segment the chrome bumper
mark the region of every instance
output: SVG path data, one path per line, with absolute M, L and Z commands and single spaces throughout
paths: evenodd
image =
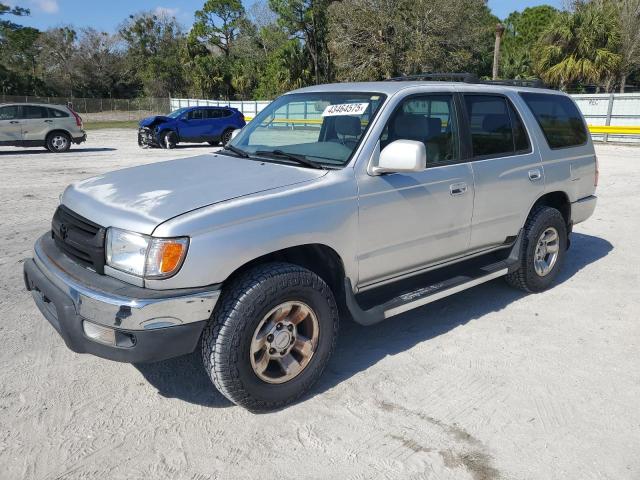
M 37 267 L 48 280 L 71 299 L 78 316 L 97 324 L 113 328 L 137 331 L 178 326 L 207 320 L 213 311 L 221 291 L 213 287 L 209 289 L 171 290 L 166 291 L 145 289 L 131 285 L 113 278 L 97 274 L 78 265 L 59 252 L 49 235 L 45 235 L 36 242 L 34 249 L 34 261 Z
M 593 195 L 588 197 L 583 198 L 571 204 L 571 223 L 574 225 L 582 222 L 588 219 L 593 213 L 595 209 L 597 201 L 597 197 Z

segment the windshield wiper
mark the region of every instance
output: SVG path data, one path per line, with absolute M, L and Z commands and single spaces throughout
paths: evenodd
M 314 162 L 303 155 L 294 154 L 282 151 L 282 150 L 277 149 L 272 151 L 266 150 L 255 151 L 256 155 L 282 157 L 287 159 L 292 160 L 304 166 L 316 169 L 324 169 L 324 167 L 318 163 Z
M 222 150 L 227 150 L 232 152 L 244 158 L 250 158 L 250 156 L 247 152 L 232 145 L 225 145 Z

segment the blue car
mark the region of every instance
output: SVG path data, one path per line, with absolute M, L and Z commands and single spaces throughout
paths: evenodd
M 179 142 L 190 143 L 208 142 L 212 145 L 224 144 L 230 140 L 232 132 L 245 126 L 244 115 L 237 109 L 229 107 L 218 107 L 196 106 L 178 109 L 165 116 L 159 115 L 145 118 L 139 122 L 138 143 L 141 147 L 157 146 L 170 149 L 175 147 Z

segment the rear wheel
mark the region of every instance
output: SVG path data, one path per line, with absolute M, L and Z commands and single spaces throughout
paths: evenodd
M 539 292 L 549 288 L 556 278 L 563 262 L 567 246 L 567 227 L 563 216 L 557 209 L 545 206 L 539 206 L 531 213 L 524 228 L 520 256 L 520 265 L 518 269 L 505 277 L 507 283 L 516 288 L 529 292 Z
M 71 145 L 71 137 L 67 133 L 63 132 L 52 132 L 47 136 L 45 144 L 46 147 L 50 152 L 57 153 L 65 152 L 69 150 Z
M 320 376 L 333 350 L 338 328 L 338 310 L 331 290 L 320 277 L 305 268 L 285 263 L 273 263 L 257 267 L 245 273 L 226 286 L 210 322 L 202 336 L 202 352 L 205 368 L 217 389 L 232 402 L 254 411 L 273 410 L 293 402 L 310 389 Z
M 160 136 L 160 144 L 162 148 L 167 149 L 171 149 L 175 148 L 178 142 L 177 136 L 175 132 L 169 131 L 165 131 Z

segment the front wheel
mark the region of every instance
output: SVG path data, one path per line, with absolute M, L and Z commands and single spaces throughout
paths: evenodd
M 252 411 L 263 411 L 277 409 L 294 401 L 310 389 L 322 373 L 334 348 L 339 323 L 337 306 L 329 286 L 316 274 L 302 267 L 285 263 L 273 263 L 259 266 L 243 274 L 226 286 L 210 322 L 203 333 L 202 352 L 205 369 L 218 390 L 231 401 Z
M 567 248 L 567 227 L 563 216 L 557 209 L 545 206 L 541 206 L 533 210 L 528 219 L 524 228 L 518 269 L 505 277 L 507 284 L 527 292 L 540 292 L 550 287 L 556 278 L 561 268 Z
M 160 144 L 162 148 L 167 149 L 171 149 L 175 148 L 178 142 L 177 136 L 175 132 L 169 131 L 165 131 L 160 136 Z

